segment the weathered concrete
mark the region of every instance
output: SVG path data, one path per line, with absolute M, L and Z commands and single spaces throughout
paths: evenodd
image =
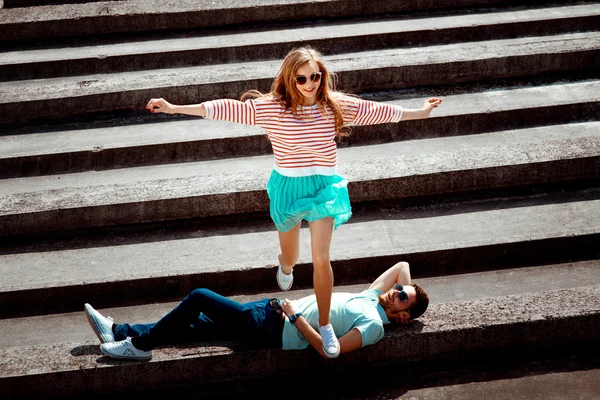
M 242 397 L 269 400 L 281 400 L 281 393 L 286 393 L 286 400 L 304 400 L 308 398 L 316 400 L 344 399 L 361 400 L 482 400 L 504 400 L 508 398 L 515 400 L 584 400 L 595 399 L 600 391 L 600 357 L 598 351 L 581 344 L 577 346 L 569 346 L 569 352 L 565 353 L 562 346 L 527 349 L 516 354 L 509 351 L 501 352 L 491 355 L 487 353 L 480 357 L 460 357 L 449 360 L 435 360 L 406 364 L 399 362 L 393 365 L 371 366 L 360 369 L 345 368 L 341 370 L 302 370 L 303 379 L 313 382 L 311 386 L 301 385 L 294 391 L 288 390 L 290 377 L 278 380 L 269 378 L 199 385 L 188 385 L 184 387 L 148 390 L 146 394 L 186 397 L 219 400 L 236 400 Z M 116 400 L 131 400 L 132 392 L 111 395 Z M 360 382 L 360 385 L 348 385 L 348 382 Z M 102 400 L 99 396 L 88 398 L 92 400 Z M 328 379 L 322 379 L 325 371 Z M 144 395 L 136 391 L 137 396 Z
M 243 378 L 280 377 L 308 368 L 313 370 L 371 366 L 397 363 L 400 353 L 404 362 L 436 359 L 477 354 L 496 353 L 510 347 L 512 351 L 529 348 L 565 344 L 593 343 L 600 338 L 600 286 L 580 287 L 575 297 L 569 289 L 448 303 L 433 304 L 418 324 L 390 329 L 379 343 L 333 360 L 321 360 L 314 351 L 253 350 L 241 348 L 234 343 L 188 344 L 154 350 L 153 360 L 145 363 L 117 362 L 100 355 L 96 344 L 76 342 L 8 349 L 0 352 L 1 367 L 0 392 L 3 397 L 12 396 L 68 395 L 90 393 L 106 393 L 133 388 L 159 388 L 169 384 L 216 382 Z
M 4 0 L 4 7 L 9 8 L 31 7 L 36 6 L 41 6 L 67 4 L 78 4 L 91 2 L 104 1 L 119 1 L 117 0 Z
M 348 91 L 392 89 L 429 85 L 460 83 L 540 74 L 552 71 L 575 71 L 591 69 L 600 65 L 600 32 L 557 35 L 550 40 L 545 37 L 525 38 L 402 49 L 381 50 L 328 56 L 326 60 L 330 69 L 339 73 L 343 89 Z M 267 90 L 282 62 L 278 60 L 145 71 L 9 82 L 0 82 L 0 123 L 24 122 L 44 118 L 53 118 L 126 109 L 142 109 L 151 97 L 164 97 L 176 103 L 193 103 L 216 98 L 237 97 L 248 89 Z
M 179 299 L 194 287 L 207 286 L 225 294 L 248 293 L 276 287 L 274 265 L 279 249 L 276 232 L 271 224 L 246 227 L 232 226 L 210 230 L 201 228 L 192 230 L 184 236 L 130 238 L 125 235 L 106 242 L 58 244 L 0 256 L 0 273 L 3 277 L 0 294 L 0 310 L 3 316 L 78 310 L 85 301 L 104 307 Z M 592 191 L 582 193 L 583 199 L 574 202 L 574 194 L 511 201 L 505 200 L 481 205 L 454 207 L 450 210 L 412 211 L 400 209 L 385 209 L 356 218 L 333 235 L 331 257 L 337 284 L 370 281 L 400 257 L 414 264 L 413 277 L 453 274 L 521 265 L 556 262 L 600 256 L 597 244 L 600 233 L 600 201 Z M 295 288 L 312 287 L 312 272 L 309 231 L 305 227 L 301 232 L 300 260 L 295 273 Z
M 440 275 L 431 290 L 440 295 L 421 322 L 406 329 L 390 329 L 382 344 L 330 361 L 318 360 L 313 350 L 289 353 L 241 348 L 238 343 L 202 343 L 159 349 L 151 363 L 117 363 L 100 356 L 95 338 L 60 336 L 74 323 L 86 327 L 80 305 L 87 300 L 100 307 L 146 304 L 130 310 L 165 310 L 155 301 L 178 300 L 194 286 L 209 286 L 227 294 L 254 294 L 276 289 L 273 262 L 278 251 L 276 233 L 266 217 L 264 185 L 272 160 L 271 156 L 38 178 L 0 180 L 1 210 L 10 212 L 8 219 L 0 219 L 0 227 L 14 228 L 11 218 L 59 230 L 61 220 L 82 228 L 83 238 L 55 239 L 24 245 L 9 235 L 0 244 L 0 286 L 0 338 L 5 328 L 15 341 L 20 327 L 44 334 L 44 321 L 58 340 L 32 341 L 0 351 L 0 397 L 72 394 L 79 397 L 133 388 L 167 388 L 182 383 L 230 382 L 239 378 L 271 377 L 282 380 L 308 370 L 323 374 L 354 368 L 359 371 L 376 366 L 398 368 L 398 354 L 407 362 L 479 355 L 487 356 L 546 346 L 570 350 L 598 343 L 600 320 L 598 269 L 600 231 L 598 189 L 492 200 L 481 192 L 490 189 L 510 195 L 523 192 L 523 185 L 555 189 L 593 186 L 599 176 L 599 122 L 458 137 L 376 145 L 391 140 L 482 132 L 499 120 L 498 130 L 573 122 L 586 116 L 597 121 L 598 100 L 583 102 L 580 93 L 568 93 L 574 100 L 540 106 L 544 91 L 525 104 L 521 98 L 510 113 L 505 105 L 486 117 L 485 112 L 494 109 L 495 96 L 488 96 L 489 109 L 463 110 L 423 121 L 355 132 L 353 144 L 372 144 L 340 151 L 341 172 L 352 180 L 351 189 L 357 212 L 350 222 L 333 235 L 332 258 L 337 285 L 371 279 L 399 258 L 412 262 L 414 280 Z M 597 69 L 599 33 L 545 37 L 404 50 L 398 55 L 385 51 L 341 55 L 331 61 L 351 91 L 508 78 L 548 71 Z M 243 85 L 267 85 L 278 65 L 258 62 L 241 65 L 116 74 L 101 83 L 97 76 L 0 85 L 0 97 L 10 96 L 22 103 L 5 103 L 3 124 L 28 107 L 34 118 L 61 117 L 81 109 L 82 113 L 133 110 L 158 94 L 179 103 L 240 94 Z M 176 22 L 178 27 L 189 27 L 197 9 L 181 12 L 191 2 L 168 3 L 120 16 L 92 17 L 92 13 L 73 20 L 55 17 L 67 7 L 47 7 L 22 11 L 21 15 L 39 14 L 49 22 L 29 25 L 51 37 L 51 26 L 67 25 L 60 34 L 72 34 L 83 25 L 92 33 L 107 29 L 137 30 Z M 151 224 L 141 230 L 87 234 L 84 227 L 105 224 L 219 214 L 223 212 L 258 211 L 255 222 L 226 220 L 221 226 L 202 225 L 206 220 Z M 247 2 L 246 15 L 238 8 L 209 23 L 216 24 L 267 17 L 280 18 L 277 9 L 288 12 L 302 2 L 294 17 L 303 18 L 350 1 L 317 3 L 291 1 L 260 9 Z M 301 263 L 297 266 L 295 287 L 310 293 L 312 286 L 308 231 L 301 229 Z M 447 193 L 466 193 L 480 200 L 436 206 L 410 196 L 435 195 L 448 201 Z M 86 10 L 110 14 L 116 9 L 133 10 L 143 2 L 114 3 L 116 8 L 71 7 L 70 12 Z M 569 260 L 587 260 L 551 268 L 535 267 L 487 274 L 489 270 Z M 353 2 L 355 12 L 384 11 L 378 2 Z M 459 6 L 457 2 L 418 2 L 424 9 Z M 222 83 L 193 76 L 204 71 L 230 80 Z M 9 317 L 75 310 L 79 313 L 15 318 Z M 29 37 L 28 27 L 12 25 L 13 33 Z M 388 2 L 390 7 L 411 7 L 415 2 Z M 222 10 L 230 4 L 227 0 L 206 6 Z M 169 13 L 151 14 L 164 5 L 172 7 Z M 447 109 L 450 113 L 461 98 L 455 96 Z M 390 200 L 385 206 L 358 202 Z M 102 211 L 105 215 L 86 212 L 85 207 Z M 446 275 L 484 270 L 475 275 Z M 413 201 L 421 206 L 407 209 L 404 205 Z M 219 187 L 216 176 L 227 178 Z M 550 289 L 554 292 L 522 293 Z
M 288 22 L 298 20 L 375 15 L 398 12 L 408 12 L 486 6 L 537 4 L 541 1 L 465 0 L 430 1 L 412 0 L 397 2 L 379 0 L 364 2 L 345 0 L 222 0 L 213 2 L 188 0 L 174 1 L 165 1 L 158 4 L 148 0 L 135 0 L 124 2 L 105 1 L 74 5 L 46 6 L 4 10 L 0 17 L 0 40 L 18 40 L 40 38 L 107 34 L 112 33 L 202 28 L 209 28 L 280 21 Z M 561 5 L 569 1 L 555 1 Z
M 219 121 L 193 119 L 189 120 L 155 118 L 160 122 L 108 127 L 98 127 L 101 123 L 91 122 L 78 130 L 66 125 L 62 130 L 20 135 L 20 131 L 6 131 L 6 136 L 0 136 L 0 178 L 24 177 L 37 175 L 150 165 L 258 155 L 271 153 L 271 147 L 262 129 Z M 573 83 L 561 83 L 532 87 L 493 90 L 457 95 L 443 96 L 443 106 L 435 110 L 428 120 L 403 121 L 399 124 L 388 124 L 353 128 L 352 135 L 343 145 L 377 144 L 396 140 L 417 139 L 440 136 L 453 136 L 534 126 L 596 120 L 600 117 L 600 80 L 591 80 Z M 388 103 L 417 109 L 422 104 L 420 99 L 398 92 L 389 96 L 393 99 Z M 570 127 L 548 127 L 544 132 L 566 129 L 574 134 L 582 125 Z
M 485 381 L 478 380 L 469 382 L 464 381 L 459 383 L 442 385 L 435 385 L 425 388 L 417 388 L 402 392 L 402 398 L 418 400 L 440 399 L 449 400 L 503 400 L 509 398 L 514 400 L 518 399 L 527 400 L 538 399 L 542 400 L 589 399 L 597 398 L 600 393 L 600 369 L 585 369 L 574 371 L 564 371 L 541 373 L 530 366 L 530 373 L 517 376 L 509 376 L 501 379 L 495 378 Z M 476 371 L 472 374 L 477 376 Z M 518 369 L 519 365 L 513 368 Z
M 480 299 L 484 298 L 552 290 L 576 288 L 591 285 L 600 285 L 600 260 L 592 260 L 569 263 L 494 270 L 433 277 L 423 277 L 421 265 L 415 263 L 411 264 L 411 269 L 421 276 L 414 281 L 425 288 L 430 296 L 431 304 Z M 97 341 L 96 337 L 80 310 L 84 306 L 80 305 L 79 309 L 75 312 L 6 319 L 0 319 L 0 349 L 29 346 L 48 345 L 64 342 L 72 342 Z M 152 322 L 158 320 L 176 306 L 178 302 L 159 303 L 155 302 L 135 306 L 99 309 L 104 315 L 113 317 L 116 322 Z M 247 295 L 231 295 L 232 299 L 242 302 L 274 297 L 296 299 L 314 294 L 313 288 L 297 290 L 295 284 L 293 290 L 284 294 L 274 288 L 270 292 Z M 334 292 L 357 292 L 367 289 L 370 283 L 334 286 Z M 395 261 L 381 265 L 381 269 L 393 265 Z M 270 276 L 265 278 L 266 283 L 274 278 Z M 237 280 L 244 281 L 243 277 L 238 277 Z M 396 260 L 404 259 L 399 255 Z
M 265 188 L 273 163 L 271 155 L 234 159 L 227 159 L 190 163 L 3 180 L 0 189 L 0 235 L 7 235 L 166 220 L 268 211 L 268 200 Z M 513 187 L 525 185 L 576 181 L 600 178 L 600 131 L 596 122 L 545 128 L 499 132 L 461 137 L 430 139 L 339 149 L 340 173 L 349 179 L 351 199 L 355 202 L 391 200 L 410 197 Z
M 223 34 L 171 34 L 162 38 L 131 39 L 125 42 L 120 38 L 107 43 L 94 43 L 90 46 L 37 48 L 33 50 L 20 50 L 4 53 L 0 65 L 0 80 L 39 79 L 52 77 L 180 67 L 273 59 L 283 59 L 290 49 L 302 45 L 311 45 L 325 54 L 332 54 L 365 51 L 374 49 L 395 48 L 532 36 L 549 35 L 576 31 L 597 30 L 600 25 L 600 12 L 595 4 L 527 10 L 422 18 L 386 19 L 365 21 L 361 19 L 349 22 L 323 22 L 310 25 L 279 27 L 261 30 L 245 30 Z

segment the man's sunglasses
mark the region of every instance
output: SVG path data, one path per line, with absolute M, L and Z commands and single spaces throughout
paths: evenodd
M 318 72 L 312 74 L 308 77 L 301 75 L 295 77 L 297 83 L 301 85 L 304 85 L 309 77 L 312 82 L 319 82 L 321 78 L 322 72 Z
M 395 284 L 397 285 L 394 285 L 393 289 L 398 292 L 398 297 L 400 301 L 405 302 L 408 300 L 408 294 L 404 291 L 403 286 L 404 285 L 399 284 Z

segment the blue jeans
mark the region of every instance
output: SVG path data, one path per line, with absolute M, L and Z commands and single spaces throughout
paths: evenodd
M 272 306 L 269 299 L 245 303 L 240 303 L 218 294 L 210 290 L 202 288 L 193 290 L 181 303 L 156 323 L 142 324 L 115 324 L 113 328 L 116 340 L 123 340 L 128 337 L 132 337 L 132 342 L 136 348 L 147 351 L 161 345 L 172 344 L 188 340 L 212 338 L 225 339 L 239 339 L 263 346 L 270 347 L 281 347 L 284 321 L 280 312 Z

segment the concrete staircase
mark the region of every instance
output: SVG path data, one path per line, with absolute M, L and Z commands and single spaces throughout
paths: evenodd
M 505 359 L 506 355 L 560 348 L 588 349 L 600 335 L 600 2 L 464 0 L 448 1 L 285 1 L 277 0 L 155 3 L 144 0 L 92 2 L 5 0 L 0 15 L 0 280 L 0 397 L 5 398 L 38 398 L 148 395 L 146 391 L 211 395 L 253 391 L 244 382 L 270 382 L 299 374 L 304 377 L 339 372 L 341 383 L 351 374 L 379 373 L 400 361 L 425 370 L 438 361 L 444 370 L 469 357 Z M 339 74 L 341 87 L 365 98 L 416 108 L 428 97 L 441 96 L 445 103 L 426 120 L 354 128 L 352 138 L 340 144 L 340 173 L 349 178 L 354 214 L 350 222 L 334 233 L 331 254 L 337 291 L 358 290 L 398 260 L 410 261 L 413 278 L 428 290 L 433 301 L 429 311 L 413 326 L 391 328 L 379 344 L 327 362 L 311 351 L 291 352 L 245 348 L 236 343 L 190 343 L 156 350 L 150 363 L 116 362 L 102 356 L 82 311 L 85 301 L 118 321 L 141 322 L 156 320 L 195 287 L 205 286 L 244 301 L 269 296 L 298 298 L 313 292 L 308 229 L 302 229 L 300 262 L 295 271 L 294 291 L 278 293 L 273 264 L 278 253 L 277 235 L 270 220 L 265 185 L 273 162 L 269 144 L 259 129 L 183 116 L 152 115 L 142 108 L 151 97 L 162 97 L 179 104 L 239 95 L 252 87 L 266 91 L 287 50 L 308 43 L 323 51 L 331 69 Z M 299 390 L 293 399 L 315 395 Z

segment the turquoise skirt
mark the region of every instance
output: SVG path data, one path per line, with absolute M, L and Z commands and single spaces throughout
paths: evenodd
M 310 222 L 329 217 L 334 219 L 334 229 L 337 229 L 340 225 L 349 220 L 352 214 L 346 179 L 338 175 L 329 176 L 321 175 L 316 175 L 300 177 L 287 177 L 273 170 L 267 185 L 267 191 L 270 201 L 270 215 L 278 230 L 286 233 L 303 220 Z

